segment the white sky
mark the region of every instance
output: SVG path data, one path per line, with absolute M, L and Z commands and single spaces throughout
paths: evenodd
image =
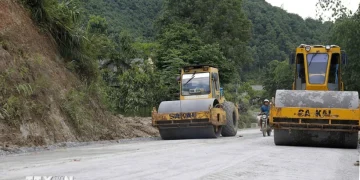
M 265 0 L 269 3 L 274 6 L 280 7 L 283 6 L 283 9 L 290 13 L 294 13 L 299 15 L 305 19 L 306 17 L 316 18 L 316 4 L 319 0 L 300 0 L 302 1 L 296 0 Z M 360 0 L 342 0 L 344 5 L 352 11 L 355 12 L 357 9 L 360 2 Z

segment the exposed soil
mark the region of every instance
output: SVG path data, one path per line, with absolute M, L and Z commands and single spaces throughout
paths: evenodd
M 84 127 L 81 132 L 75 125 L 73 121 L 64 111 L 62 107 L 67 94 L 83 85 L 76 75 L 66 68 L 65 64 L 58 52 L 56 44 L 52 37 L 46 31 L 40 30 L 36 24 L 32 21 L 30 14 L 17 0 L 1 0 L 0 3 L 0 147 L 4 150 L 18 147 L 31 146 L 41 146 L 64 142 L 70 142 L 108 140 L 127 138 L 159 136 L 157 130 L 151 126 L 151 118 L 127 118 L 120 116 L 115 116 L 107 112 L 96 97 L 90 97 L 88 101 L 81 108 L 86 110 L 89 116 L 84 123 Z M 6 117 L 9 113 L 13 116 Z M 27 94 L 29 90 L 31 93 Z

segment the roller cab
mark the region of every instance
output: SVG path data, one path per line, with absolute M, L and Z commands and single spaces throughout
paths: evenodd
M 274 140 L 276 145 L 288 145 L 332 147 L 349 148 L 357 148 L 358 142 L 359 120 L 360 116 L 358 91 L 344 91 L 344 85 L 341 78 L 341 74 L 342 66 L 347 64 L 346 52 L 341 50 L 339 46 L 333 45 L 321 46 L 300 45 L 290 57 L 290 64 L 295 65 L 295 79 L 292 90 L 277 90 L 271 106 L 270 115 L 270 123 L 274 129 Z
M 182 68 L 181 72 L 181 76 L 177 79 L 180 86 L 180 100 L 172 101 L 162 101 L 158 109 L 154 108 L 152 114 L 152 125 L 158 128 L 161 136 L 164 139 L 178 139 L 201 138 L 215 138 L 220 136 L 220 134 L 224 136 L 235 136 L 237 132 L 238 120 L 238 112 L 237 107 L 231 102 L 225 100 L 224 95 L 220 87 L 218 69 L 209 65 L 195 65 Z

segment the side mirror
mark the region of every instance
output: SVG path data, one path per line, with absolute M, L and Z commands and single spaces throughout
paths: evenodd
M 342 50 L 341 53 L 341 61 L 343 62 L 340 62 L 344 65 L 347 65 L 348 64 L 347 55 L 345 52 L 345 51 Z
M 291 65 L 295 63 L 295 54 L 293 51 L 291 54 L 290 52 L 289 59 L 289 64 Z
M 223 97 L 224 95 L 224 91 L 222 87 L 220 87 L 220 96 Z
M 212 73 L 212 78 L 215 80 L 213 81 L 218 81 L 218 77 L 216 73 Z

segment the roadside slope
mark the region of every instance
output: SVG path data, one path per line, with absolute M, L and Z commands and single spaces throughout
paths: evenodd
M 89 87 L 82 83 L 77 76 L 69 70 L 59 54 L 56 43 L 49 34 L 40 30 L 33 22 L 28 11 L 15 0 L 0 0 L 0 144 L 4 148 L 22 146 L 36 146 L 68 141 L 78 141 L 105 140 L 123 138 L 157 136 L 157 131 L 150 126 L 150 118 L 124 118 L 111 115 L 101 104 L 95 88 Z

